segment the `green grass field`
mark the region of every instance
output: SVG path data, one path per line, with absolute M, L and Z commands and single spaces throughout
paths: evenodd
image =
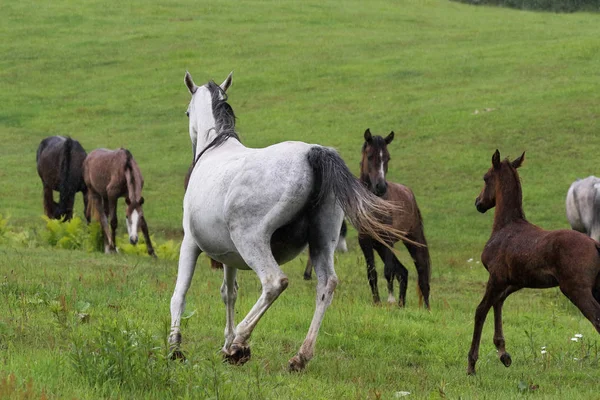
M 222 346 L 225 312 L 219 293 L 222 277 L 202 257 L 189 293 L 183 334 L 188 363 L 167 362 L 165 340 L 169 322 L 169 302 L 176 276 L 177 262 L 121 254 L 113 255 L 52 249 L 47 246 L 0 246 L 0 398 L 44 398 L 395 399 L 410 391 L 406 398 L 499 399 L 516 397 L 598 399 L 598 334 L 558 290 L 525 290 L 510 297 L 504 308 L 504 334 L 514 363 L 508 370 L 496 359 L 491 315 L 484 329 L 477 377 L 466 377 L 466 358 L 472 334 L 474 311 L 482 296 L 488 274 L 477 260 L 492 228 L 492 214 L 479 215 L 473 205 L 495 148 L 512 159 L 527 150 L 525 165 L 521 169 L 525 212 L 530 221 L 548 229 L 567 228 L 563 202 L 569 185 L 576 178 L 596 174 L 600 96 L 600 14 L 551 14 L 472 6 L 441 0 L 363 1 L 190 1 L 121 3 L 57 1 L 41 3 L 24 0 L 0 3 L 0 215 L 9 216 L 10 230 L 38 235 L 44 228 L 41 184 L 34 165 L 37 146 L 44 137 L 56 134 L 71 135 L 87 149 L 126 147 L 133 153 L 145 177 L 145 216 L 156 240 L 180 240 L 184 176 L 192 157 L 185 113 L 190 96 L 182 81 L 188 69 L 198 85 L 212 78 L 219 83 L 234 69 L 229 98 L 238 118 L 238 130 L 246 146 L 259 147 L 290 139 L 334 146 L 357 174 L 364 129 L 380 134 L 395 131 L 388 179 L 411 186 L 420 204 L 433 262 L 431 314 L 417 308 L 413 267 L 405 251 L 400 252 L 411 279 L 407 307 L 372 306 L 364 262 L 352 230 L 349 237 L 350 252 L 336 258 L 340 284 L 322 327 L 315 357 L 303 374 L 288 374 L 285 369 L 306 334 L 314 308 L 314 283 L 301 280 L 305 255 L 284 266 L 291 285 L 260 322 L 251 339 L 253 359 L 241 368 L 223 364 L 217 352 Z M 242 319 L 261 292 L 255 275 L 241 271 L 237 321 Z M 75 213 L 84 215 L 79 194 Z M 570 340 L 577 332 L 584 336 L 577 342 Z M 380 292 L 385 291 L 380 267 Z M 120 203 L 121 232 L 125 231 Z

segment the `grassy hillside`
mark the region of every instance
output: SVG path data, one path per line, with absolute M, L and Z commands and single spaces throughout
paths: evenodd
M 564 197 L 573 179 L 599 173 L 597 165 L 600 58 L 600 15 L 581 13 L 562 15 L 479 7 L 438 0 L 368 1 L 302 1 L 135 2 L 121 3 L 56 1 L 45 3 L 26 1 L 0 3 L 0 213 L 10 215 L 13 229 L 42 229 L 42 187 L 35 168 L 35 148 L 44 137 L 55 134 L 72 135 L 89 151 L 99 147 L 130 149 L 144 174 L 145 213 L 151 232 L 160 238 L 180 238 L 184 176 L 192 157 L 185 113 L 189 96 L 182 79 L 188 69 L 198 84 L 211 79 L 220 82 L 234 69 L 230 101 L 237 115 L 240 135 L 247 146 L 258 147 L 289 139 L 334 146 L 357 174 L 364 128 L 383 135 L 394 129 L 389 179 L 411 186 L 422 210 L 433 260 L 432 314 L 417 310 L 412 288 L 407 309 L 372 308 L 362 258 L 351 233 L 351 253 L 340 257 L 337 268 L 341 282 L 319 339 L 316 357 L 304 374 L 289 376 L 282 368 L 300 344 L 312 316 L 314 284 L 301 281 L 301 260 L 288 265 L 291 286 L 260 323 L 253 337 L 253 361 L 240 369 L 221 364 L 211 358 L 221 344 L 225 313 L 218 292 L 221 274 L 199 267 L 188 300 L 188 310 L 196 310 L 183 334 L 192 359 L 187 365 L 158 367 L 160 377 L 129 377 L 126 381 L 152 382 L 129 387 L 116 381 L 90 383 L 71 363 L 78 339 L 94 342 L 100 328 L 127 325 L 151 334 L 160 345 L 177 263 L 131 257 L 0 246 L 1 295 L 0 308 L 0 379 L 14 371 L 21 391 L 32 378 L 32 391 L 56 398 L 138 397 L 303 398 L 393 398 L 401 391 L 411 391 L 410 398 L 507 398 L 521 396 L 530 383 L 540 387 L 532 391 L 545 397 L 596 397 L 597 336 L 590 324 L 555 290 L 517 293 L 505 306 L 505 335 L 515 363 L 507 370 L 495 359 L 490 316 L 484 332 L 477 379 L 464 376 L 474 310 L 481 297 L 487 275 L 477 260 L 491 228 L 492 214 L 479 215 L 473 205 L 495 148 L 512 158 L 527 150 L 525 165 L 521 168 L 526 216 L 544 228 L 565 228 Z M 251 306 L 260 288 L 253 274 L 242 273 L 238 321 Z M 75 314 L 89 302 L 90 324 L 79 323 Z M 584 333 L 585 342 L 571 343 L 573 333 Z M 539 347 L 547 346 L 552 357 L 541 358 Z M 411 276 L 413 288 L 415 271 L 404 254 Z M 82 215 L 81 200 L 77 198 L 76 213 Z M 0 380 L 0 392 L 11 385 Z

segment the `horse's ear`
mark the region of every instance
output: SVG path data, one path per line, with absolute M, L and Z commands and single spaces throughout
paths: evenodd
M 141 197 L 140 200 L 139 205 L 143 205 L 144 203 L 144 197 Z
M 192 77 L 191 76 L 187 70 L 184 79 L 184 81 L 190 93 L 193 94 L 197 91 L 198 87 L 193 81 Z
M 516 169 L 520 167 L 522 164 L 524 160 L 525 156 L 525 152 L 523 152 L 521 156 L 511 162 L 512 167 Z
M 226 92 L 229 87 L 230 87 L 232 83 L 232 79 L 233 71 L 231 71 L 227 78 L 225 80 L 220 86 L 223 91 Z
M 386 144 L 388 145 L 393 141 L 394 137 L 394 133 L 392 130 L 389 135 L 384 139 Z
M 371 142 L 372 140 L 372 135 L 369 128 L 367 128 L 364 134 L 364 138 L 366 142 Z
M 125 199 L 126 204 L 129 206 L 131 203 L 130 199 L 127 197 Z
M 492 164 L 495 169 L 499 169 L 500 167 L 500 154 L 498 149 L 497 148 L 492 158 Z

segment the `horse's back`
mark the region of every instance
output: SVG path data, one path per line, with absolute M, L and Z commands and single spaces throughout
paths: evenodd
M 125 176 L 121 172 L 124 168 L 127 157 L 125 151 L 117 150 L 112 150 L 101 148 L 90 152 L 85 159 L 84 164 L 84 179 L 87 186 L 103 197 L 107 197 L 107 186 L 112 185 L 126 188 Z
M 184 200 L 184 230 L 191 235 L 202 250 L 215 259 L 239 265 L 240 259 L 236 256 L 237 251 L 231 237 L 230 229 L 241 224 L 271 235 L 280 232 L 271 239 L 278 243 L 280 233 L 289 238 L 290 231 L 294 233 L 296 243 L 290 251 L 274 251 L 274 255 L 280 261 L 286 261 L 304 248 L 306 241 L 304 232 L 306 225 L 303 214 L 313 189 L 313 173 L 307 159 L 308 152 L 314 145 L 298 142 L 285 142 L 260 149 L 241 148 L 234 145 L 228 150 L 225 144 L 222 152 L 212 151 L 203 155 L 192 174 Z
M 38 173 L 44 184 L 51 186 L 54 190 L 58 190 L 62 179 L 61 170 L 67 168 L 69 180 L 75 185 L 76 190 L 83 190 L 82 168 L 84 160 L 87 154 L 79 142 L 71 138 L 60 136 L 51 136 L 42 140 L 38 148 L 36 157 Z M 67 140 L 71 140 L 71 147 L 70 154 L 66 155 L 66 146 Z M 63 165 L 68 160 L 68 165 Z
M 382 198 L 386 200 L 400 205 L 400 209 L 394 211 L 392 215 L 393 219 L 392 225 L 397 229 L 400 229 L 409 233 L 415 229 L 419 229 L 422 225 L 420 212 L 413 192 L 409 187 L 398 183 L 387 181 L 388 187 L 386 193 Z

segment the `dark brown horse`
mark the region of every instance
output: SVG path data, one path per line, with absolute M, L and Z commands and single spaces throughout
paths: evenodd
M 126 220 L 130 243 L 135 245 L 138 240 L 138 226 L 142 230 L 149 255 L 156 257 L 149 235 L 147 224 L 143 212 L 144 199 L 141 194 L 144 182 L 141 172 L 131 153 L 125 149 L 114 150 L 98 149 L 91 152 L 84 161 L 84 179 L 89 191 L 90 201 L 90 206 L 96 207 L 104 235 L 105 253 L 115 252 L 115 237 L 117 226 L 117 199 L 124 196 L 127 205 L 126 212 Z M 110 231 L 108 223 L 110 219 Z
M 38 148 L 36 159 L 38 173 L 43 183 L 44 197 L 44 211 L 47 217 L 54 219 L 64 218 L 68 220 L 72 219 L 75 196 L 77 192 L 82 192 L 84 203 L 84 212 L 89 223 L 89 216 L 85 210 L 87 210 L 87 191 L 82 174 L 82 168 L 86 153 L 79 142 L 68 137 L 52 136 L 42 140 Z M 53 191 L 59 191 L 59 203 L 54 202 Z
M 396 229 L 405 232 L 407 240 L 403 242 L 410 254 L 416 266 L 418 278 L 419 306 L 424 301 L 426 309 L 430 309 L 429 300 L 431 267 L 431 263 L 426 241 L 421 214 L 413 193 L 407 186 L 387 181 L 386 176 L 390 155 L 387 147 L 392 141 L 394 137 L 394 132 L 390 133 L 385 139 L 380 136 L 373 136 L 368 128 L 364 134 L 365 141 L 362 148 L 361 173 L 360 180 L 376 195 L 386 200 L 400 205 L 401 209 L 393 211 L 390 219 L 384 220 L 387 224 Z M 374 303 L 380 303 L 373 250 L 377 251 L 384 263 L 384 274 L 387 281 L 388 293 L 388 302 L 394 303 L 393 288 L 394 279 L 398 280 L 400 289 L 398 302 L 399 306 L 405 306 L 408 272 L 391 249 L 396 241 L 388 240 L 387 246 L 367 235 L 359 233 L 359 243 L 367 263 L 368 280 L 371 287 Z
M 489 272 L 489 277 L 483 299 L 476 309 L 473 338 L 468 357 L 468 374 L 475 374 L 475 370 L 482 330 L 489 309 L 493 307 L 495 328 L 493 340 L 502 363 L 507 367 L 512 363 L 510 355 L 506 352 L 502 326 L 502 307 L 505 300 L 509 295 L 523 288 L 548 288 L 559 286 L 561 291 L 583 314 L 600 333 L 600 253 L 600 244 L 582 233 L 570 230 L 546 231 L 528 222 L 525 218 L 522 206 L 522 190 L 517 170 L 524 161 L 524 153 L 514 161 L 500 160 L 500 154 L 497 149 L 492 158 L 492 166 L 484 176 L 484 188 L 474 202 L 477 210 L 482 213 L 495 207 L 494 221 L 491 236 L 486 245 L 481 256 L 482 263 Z

